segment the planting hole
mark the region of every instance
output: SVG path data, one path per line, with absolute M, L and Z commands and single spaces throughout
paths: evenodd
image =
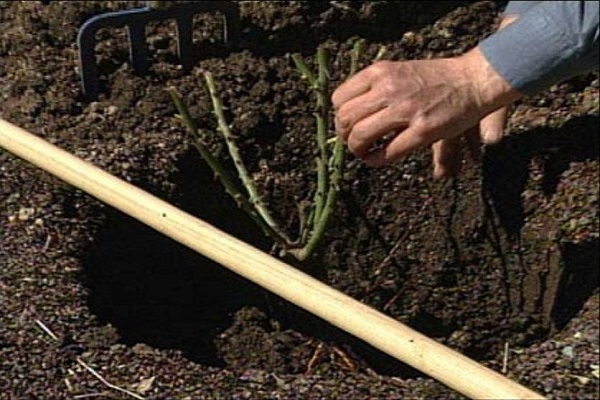
M 108 213 L 106 222 L 96 236 L 92 246 L 88 249 L 84 264 L 90 291 L 89 304 L 91 310 L 102 320 L 116 327 L 123 342 L 130 344 L 143 343 L 160 348 L 171 348 L 180 350 L 195 361 L 216 365 L 220 364 L 212 340 L 231 323 L 232 314 L 241 307 L 262 302 L 262 294 L 254 285 L 205 258 L 114 209 Z M 182 161 L 182 171 L 188 171 L 180 184 L 179 192 L 184 194 L 178 206 L 244 240 L 264 248 L 263 236 L 249 219 L 217 185 L 212 176 L 192 154 L 190 159 Z

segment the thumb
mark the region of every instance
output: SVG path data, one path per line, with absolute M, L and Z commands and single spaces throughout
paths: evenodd
M 495 144 L 501 141 L 504 135 L 504 130 L 506 122 L 508 110 L 508 107 L 503 107 L 489 114 L 480 121 L 480 131 L 481 139 L 484 144 Z

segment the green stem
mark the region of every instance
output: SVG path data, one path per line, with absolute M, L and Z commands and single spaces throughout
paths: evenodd
M 327 133 L 329 126 L 329 115 L 331 107 L 328 88 L 329 74 L 328 68 L 329 62 L 329 55 L 327 51 L 324 47 L 319 47 L 317 51 L 318 73 L 318 78 L 316 84 L 317 108 L 316 120 L 317 124 L 317 144 L 319 151 L 319 156 L 317 162 L 317 185 L 318 189 L 316 193 L 315 202 L 315 221 L 320 220 L 325 204 L 325 200 L 326 194 L 329 190 L 329 178 L 327 162 L 329 157 L 327 146 Z
M 359 39 L 354 43 L 353 48 L 351 52 L 351 61 L 350 68 L 349 77 L 355 74 L 358 70 L 358 63 L 361 56 L 364 51 L 365 43 L 366 43 L 364 39 Z M 383 54 L 380 55 L 383 56 Z
M 327 146 L 327 133 L 329 125 L 329 112 L 331 108 L 328 89 L 329 71 L 328 72 L 329 54 L 325 48 L 321 47 L 317 50 L 318 73 L 316 77 L 299 54 L 294 54 L 292 58 L 296 66 L 303 78 L 309 82 L 310 86 L 315 91 L 317 104 L 315 114 L 317 133 L 317 145 L 319 154 L 316 160 L 317 174 L 317 187 L 313 201 L 313 207 L 314 213 L 311 213 L 312 217 L 302 225 L 303 229 L 300 233 L 300 237 L 307 237 L 308 232 L 313 230 L 314 222 L 320 220 L 326 201 L 326 195 L 329 189 L 329 178 L 327 161 L 329 157 Z
M 190 114 L 188 109 L 174 88 L 168 88 L 168 92 L 177 109 L 180 116 L 183 122 L 193 139 L 193 144 L 215 175 L 216 179 L 221 183 L 225 190 L 234 200 L 239 207 L 244 210 L 265 233 L 267 235 L 277 241 L 282 240 L 277 232 L 262 219 L 256 212 L 251 202 L 242 194 L 232 178 L 223 167 L 219 161 L 210 151 L 203 141 L 201 132 Z
M 339 191 L 339 185 L 341 178 L 343 165 L 346 154 L 346 146 L 340 140 L 336 140 L 331 158 L 329 160 L 329 182 L 327 186 L 327 192 L 323 206 L 320 212 L 315 214 L 313 229 L 307 242 L 302 248 L 292 250 L 291 253 L 300 260 L 304 260 L 310 256 L 316 249 L 323 238 L 325 230 L 329 223 L 336 204 Z M 359 59 L 364 50 L 365 41 L 361 39 L 355 42 L 351 54 L 350 77 L 357 72 Z M 320 58 L 319 67 L 319 78 L 326 79 L 328 75 L 326 66 L 328 61 Z M 320 111 L 329 118 L 329 111 L 331 107 L 328 95 Z
M 278 224 L 268 210 L 258 193 L 258 191 L 243 162 L 233 136 L 226 121 L 223 111 L 223 106 L 218 94 L 215 82 L 210 72 L 204 72 L 205 79 L 210 95 L 220 131 L 224 138 L 230 155 L 240 178 L 248 194 L 250 203 L 254 206 L 257 212 L 261 217 L 273 231 L 277 232 L 278 240 L 287 246 L 293 243 L 286 234 L 280 229 Z
M 383 59 L 387 52 L 387 47 L 382 45 L 379 49 L 373 61 L 379 61 Z
M 337 141 L 334 146 L 333 165 L 331 177 L 331 183 L 320 219 L 315 221 L 314 229 L 307 243 L 302 248 L 290 250 L 291 254 L 301 261 L 306 260 L 315 251 L 324 235 L 325 230 L 328 225 L 333 213 L 337 199 L 342 172 L 342 167 L 345 157 L 345 146 L 341 141 Z
M 316 88 L 317 80 L 316 78 L 300 54 L 293 54 L 292 59 L 294 62 L 296 67 L 300 73 L 302 77 L 310 83 L 311 87 Z
M 302 244 L 306 243 L 309 234 L 311 230 L 302 225 L 307 224 L 311 227 L 313 226 L 315 213 L 315 207 L 311 204 L 310 211 L 309 209 L 308 215 L 301 214 L 300 219 L 300 223 L 301 225 L 299 230 L 300 234 L 298 242 Z

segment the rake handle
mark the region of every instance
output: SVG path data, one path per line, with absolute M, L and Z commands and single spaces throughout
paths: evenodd
M 376 348 L 434 378 L 468 397 L 479 399 L 544 399 L 540 395 L 414 330 L 267 254 L 221 231 L 207 223 L 138 188 L 4 120 L 0 119 L 0 146 L 104 202 L 135 218 L 171 238 L 215 261 L 236 273 L 363 340 Z

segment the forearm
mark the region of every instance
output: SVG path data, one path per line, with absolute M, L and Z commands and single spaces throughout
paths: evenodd
M 532 7 L 509 26 L 484 40 L 479 46 L 482 53 L 494 69 L 515 89 L 526 94 L 533 94 L 572 76 L 598 69 L 598 2 L 546 1 Z

